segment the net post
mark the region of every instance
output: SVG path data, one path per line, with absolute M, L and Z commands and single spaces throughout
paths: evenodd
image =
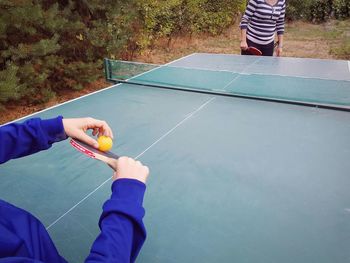
M 112 71 L 110 61 L 108 58 L 104 58 L 103 65 L 104 63 L 104 71 L 105 79 L 110 82 L 115 83 L 112 78 Z

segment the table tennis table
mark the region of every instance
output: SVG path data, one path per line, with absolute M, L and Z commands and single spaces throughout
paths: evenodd
M 297 263 L 350 262 L 350 63 L 346 61 L 195 53 L 131 78 L 137 83 L 121 83 L 29 116 L 19 121 L 32 117 L 49 118 L 59 115 L 66 117 L 90 116 L 106 120 L 116 135 L 113 152 L 139 159 L 150 168 L 151 173 L 148 182 L 144 205 L 146 210 L 145 223 L 149 235 L 136 262 L 285 262 Z M 29 211 L 40 219 L 48 230 L 60 253 L 70 262 L 83 262 L 98 232 L 98 221 L 103 203 L 110 195 L 112 170 L 105 164 L 86 157 L 71 147 L 67 141 L 54 144 L 50 150 L 8 162 L 0 166 L 0 198 Z M 166 88 L 156 87 L 155 83 L 166 84 Z

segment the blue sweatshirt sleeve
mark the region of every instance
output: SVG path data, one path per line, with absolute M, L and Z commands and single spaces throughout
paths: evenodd
M 36 218 L 28 212 L 12 205 L 0 199 L 0 263 L 40 263 L 67 263 L 67 261 L 62 257 L 59 254 L 43 224 Z
M 0 127 L 0 164 L 12 159 L 18 158 L 35 153 L 39 151 L 49 149 L 54 142 L 57 142 L 67 138 L 67 137 L 64 131 L 62 120 L 62 115 L 56 118 L 44 120 L 37 118 L 30 119 L 22 123 L 13 123 Z
M 144 216 L 145 212 L 142 206 L 143 198 L 146 187 L 144 183 L 131 179 L 119 179 L 112 183 L 112 195 L 110 199 L 106 201 L 103 207 L 103 212 L 100 218 L 99 225 L 101 232 L 95 241 L 91 249 L 90 253 L 85 262 L 134 262 L 146 238 L 146 231 L 142 220 Z

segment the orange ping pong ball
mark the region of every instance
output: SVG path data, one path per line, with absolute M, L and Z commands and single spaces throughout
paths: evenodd
M 111 138 L 106 136 L 100 136 L 97 141 L 99 145 L 99 150 L 104 152 L 110 150 L 112 148 L 113 144 L 113 142 Z

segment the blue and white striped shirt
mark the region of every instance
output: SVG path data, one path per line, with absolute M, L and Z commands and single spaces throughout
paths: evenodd
M 247 29 L 247 39 L 253 42 L 258 44 L 265 45 L 271 43 L 274 39 L 274 37 L 276 30 L 278 35 L 282 35 L 284 32 L 284 27 L 285 13 L 286 5 L 285 0 L 278 0 L 276 4 L 272 6 L 268 4 L 265 0 L 249 0 L 249 2 L 240 24 L 240 29 Z

